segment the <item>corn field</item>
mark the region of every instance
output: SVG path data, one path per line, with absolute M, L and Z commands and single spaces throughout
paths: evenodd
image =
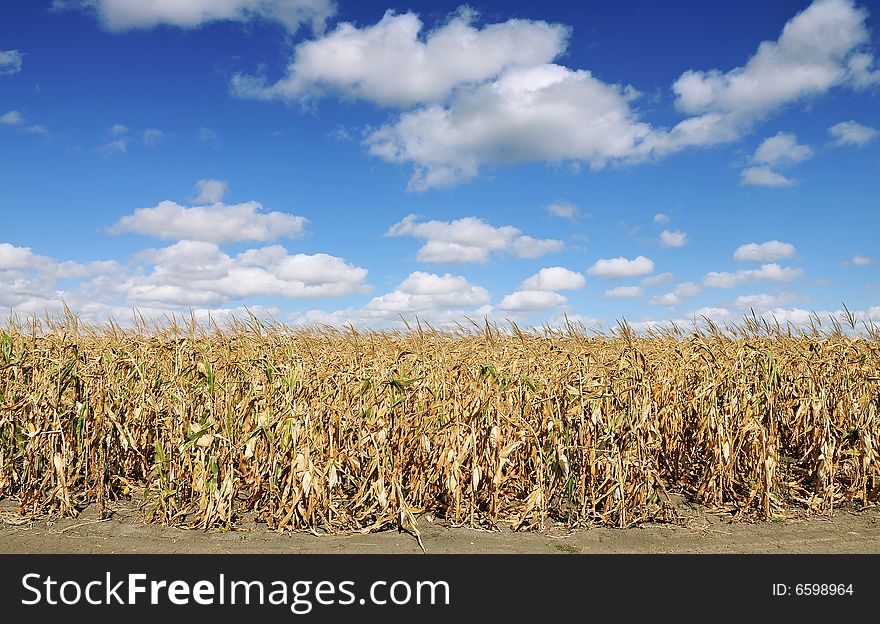
M 570 326 L 563 330 L 485 327 L 443 331 L 423 326 L 402 331 L 361 332 L 328 328 L 293 329 L 252 319 L 206 329 L 193 323 L 123 329 L 114 324 L 96 329 L 71 318 L 10 323 L 0 333 L 0 497 L 14 498 L 22 513 L 72 515 L 94 503 L 103 515 L 111 501 L 137 493 L 146 521 L 199 527 L 234 526 L 247 511 L 271 528 L 335 533 L 407 526 L 418 513 L 430 512 L 452 524 L 491 527 L 507 521 L 519 530 L 557 522 L 573 527 L 601 524 L 620 527 L 670 518 L 672 492 L 709 507 L 739 511 L 741 516 L 766 518 L 798 511 L 829 513 L 842 504 L 871 504 L 880 494 L 880 339 L 872 327 L 857 335 L 839 328 L 794 332 L 753 321 L 720 329 L 650 331 L 638 336 L 625 325 L 603 336 Z

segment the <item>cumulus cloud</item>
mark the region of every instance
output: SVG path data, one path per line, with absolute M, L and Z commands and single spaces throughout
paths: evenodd
M 734 260 L 740 262 L 768 262 L 785 259 L 790 259 L 795 257 L 797 252 L 794 245 L 776 240 L 773 240 L 762 243 L 750 243 L 739 246 L 735 251 L 733 255 Z
M 583 275 L 574 271 L 561 267 L 550 267 L 548 268 L 543 268 L 534 275 L 524 280 L 520 286 L 520 290 L 527 291 L 546 291 L 575 290 L 583 288 L 586 284 L 586 280 Z
M 307 221 L 304 217 L 278 212 L 265 212 L 261 204 L 255 201 L 229 205 L 218 203 L 208 206 L 185 207 L 172 201 L 162 201 L 156 207 L 139 209 L 121 219 L 109 229 L 109 233 L 118 234 L 130 232 L 174 240 L 188 239 L 213 243 L 224 243 L 248 241 L 264 242 L 284 237 L 295 238 L 303 236 Z M 221 192 L 215 188 L 207 190 L 216 197 Z
M 672 248 L 676 248 L 684 246 L 687 241 L 687 235 L 685 232 L 676 230 L 663 230 L 660 235 L 660 242 L 663 247 Z
M 672 306 L 681 304 L 684 299 L 698 296 L 701 292 L 700 286 L 692 282 L 687 282 L 678 285 L 673 291 L 653 297 L 650 301 L 651 305 Z
M 415 13 L 397 14 L 389 9 L 378 23 L 360 28 L 346 21 L 324 36 L 298 45 L 284 78 L 269 86 L 264 79 L 237 74 L 232 81 L 233 92 L 244 97 L 294 99 L 312 97 L 326 91 L 337 93 L 345 97 L 363 99 L 382 105 L 406 107 L 421 103 L 442 101 L 456 86 L 483 81 L 496 76 L 506 67 L 539 65 L 550 61 L 565 50 L 569 33 L 566 26 L 538 21 L 515 19 L 478 28 L 473 25 L 477 13 L 464 7 L 440 27 L 423 35 L 423 23 Z
M 641 282 L 642 286 L 653 287 L 659 286 L 670 282 L 674 279 L 674 275 L 669 272 L 665 272 L 644 278 Z
M 511 311 L 535 311 L 551 309 L 566 302 L 566 298 L 558 293 L 554 292 L 538 290 L 520 290 L 512 293 L 504 297 L 502 301 L 498 306 L 498 310 Z
M 643 256 L 639 256 L 633 259 L 628 259 L 624 257 L 619 257 L 608 259 L 601 259 L 588 269 L 588 273 L 596 277 L 604 279 L 617 279 L 631 277 L 635 277 L 652 273 L 654 269 L 654 262 L 648 258 Z
M 161 144 L 168 138 L 168 134 L 160 129 L 152 128 L 148 128 L 141 133 L 141 136 L 143 144 L 148 147 L 155 147 Z
M 663 213 L 656 213 L 653 218 L 653 223 L 656 225 L 662 225 L 667 223 L 670 221 L 670 217 Z
M 18 110 L 12 110 L 0 116 L 0 125 L 20 125 L 24 123 L 24 118 Z
M 368 311 L 399 314 L 424 313 L 439 308 L 451 308 L 477 306 L 489 303 L 490 297 L 486 289 L 472 284 L 464 277 L 447 273 L 442 275 L 423 272 L 413 272 L 392 292 L 374 298 L 364 307 Z
M 767 310 L 787 304 L 799 298 L 791 293 L 781 293 L 777 295 L 763 293 L 755 294 L 738 296 L 735 300 L 734 306 L 740 309 L 749 309 L 759 311 Z
M 865 256 L 860 255 L 856 255 L 851 258 L 850 262 L 856 266 L 867 266 L 873 263 L 873 258 Z
M 228 188 L 228 184 L 226 180 L 206 179 L 201 179 L 196 182 L 195 187 L 198 191 L 198 195 L 195 199 L 196 202 L 213 204 L 221 202 Z
M 315 29 L 321 31 L 326 20 L 335 13 L 335 3 L 331 0 L 108 0 L 82 0 L 70 2 L 55 1 L 54 6 L 61 8 L 80 8 L 95 12 L 104 27 L 112 31 L 121 31 L 167 25 L 185 28 L 194 28 L 210 22 L 225 20 L 240 21 L 263 19 L 277 22 L 294 32 L 303 24 L 309 24 Z
M 423 262 L 445 264 L 485 262 L 493 252 L 509 253 L 522 258 L 533 258 L 561 250 L 564 246 L 561 241 L 549 239 L 537 239 L 523 235 L 519 229 L 511 226 L 495 227 L 476 217 L 467 217 L 448 222 L 435 220 L 419 223 L 417 215 L 409 215 L 386 231 L 386 236 L 411 236 L 427 240 L 416 256 Z
M 808 159 L 812 157 L 813 151 L 811 147 L 798 142 L 796 134 L 780 132 L 775 135 L 764 140 L 756 150 L 752 160 L 757 163 L 771 166 L 792 165 Z
M 108 142 L 97 147 L 96 151 L 107 157 L 120 154 L 127 154 L 129 142 L 129 138 L 124 136 L 122 137 Z
M 337 326 L 349 324 L 371 327 L 400 323 L 400 319 L 419 319 L 442 324 L 460 322 L 467 316 L 483 316 L 490 311 L 490 294 L 485 288 L 470 283 L 465 277 L 448 273 L 441 275 L 417 271 L 412 273 L 392 291 L 374 298 L 361 308 L 349 308 L 329 312 L 313 310 L 291 316 L 296 324 L 327 324 Z
M 760 281 L 770 281 L 783 282 L 793 280 L 803 275 L 803 270 L 789 267 L 784 268 L 775 263 L 761 265 L 758 269 L 746 269 L 733 272 L 711 272 L 706 274 L 703 281 L 704 286 L 719 288 L 733 288 L 748 283 Z
M 234 256 L 226 255 L 215 243 L 199 241 L 184 240 L 167 247 L 142 252 L 137 259 L 152 270 L 132 275 L 118 283 L 117 290 L 133 304 L 176 306 L 214 306 L 249 297 L 270 296 L 293 298 L 339 296 L 365 291 L 364 281 L 367 275 L 367 269 L 354 266 L 337 257 L 325 254 L 290 254 L 280 245 L 247 250 Z
M 558 201 L 545 207 L 546 211 L 551 215 L 556 217 L 568 219 L 575 219 L 580 213 L 578 207 L 570 202 L 566 201 Z
M 33 252 L 32 248 L 15 246 L 9 243 L 0 243 L 0 308 L 13 308 L 20 312 L 28 314 L 39 314 L 45 311 L 56 312 L 62 310 L 62 301 L 74 298 L 74 294 L 59 288 L 58 281 L 74 279 L 82 279 L 103 275 L 118 276 L 123 269 L 116 261 L 96 261 L 84 263 L 69 261 L 60 261 Z
M 741 177 L 741 184 L 745 186 L 748 185 L 772 187 L 787 187 L 795 185 L 796 181 L 774 171 L 767 167 L 749 167 L 742 172 Z
M 878 132 L 875 128 L 863 125 L 851 120 L 849 121 L 841 122 L 830 127 L 828 131 L 834 139 L 834 144 L 839 146 L 848 145 L 852 145 L 858 147 L 863 147 L 872 141 L 877 137 Z
M 20 72 L 22 68 L 22 53 L 17 50 L 6 50 L 4 51 L 0 51 L 0 76 L 7 76 L 16 74 Z
M 873 60 L 861 50 L 870 40 L 865 22 L 868 12 L 855 6 L 851 0 L 818 0 L 788 21 L 777 41 L 764 41 L 744 66 L 725 72 L 719 70 L 701 71 L 690 70 L 682 74 L 673 86 L 678 109 L 689 114 L 702 115 L 719 114 L 729 118 L 728 123 L 745 123 L 762 118 L 781 106 L 807 97 L 821 94 L 836 86 L 847 84 L 859 86 L 858 68 L 853 68 L 852 61 L 864 69 L 864 62 Z
M 408 189 L 418 191 L 452 185 L 475 178 L 484 164 L 579 161 L 599 170 L 611 162 L 636 157 L 641 143 L 651 132 L 650 126 L 637 120 L 629 104 L 638 95 L 632 88 L 606 84 L 587 71 L 569 69 L 559 65 L 545 64 L 532 67 L 512 67 L 492 81 L 457 91 L 450 104 L 424 106 L 402 114 L 399 118 L 368 135 L 366 143 L 371 154 L 395 163 L 410 163 L 415 167 Z
M 604 296 L 610 298 L 633 298 L 641 296 L 643 293 L 643 289 L 638 286 L 619 286 L 621 287 L 616 287 L 609 290 L 605 291 Z

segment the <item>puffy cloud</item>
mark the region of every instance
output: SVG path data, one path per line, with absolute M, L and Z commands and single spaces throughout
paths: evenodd
M 566 298 L 558 293 L 554 292 L 539 290 L 518 290 L 504 297 L 502 301 L 498 306 L 498 310 L 511 311 L 534 311 L 551 309 L 566 302 Z
M 609 290 L 605 291 L 604 296 L 610 298 L 633 298 L 641 296 L 643 293 L 643 289 L 638 286 L 619 286 L 621 287 L 616 287 Z
M 127 154 L 129 141 L 129 137 L 123 137 L 108 142 L 99 146 L 96 149 L 99 153 L 105 156 L 110 156 L 120 154 Z
M 291 316 L 296 324 L 327 324 L 337 326 L 349 324 L 372 327 L 401 323 L 401 318 L 426 320 L 433 323 L 452 324 L 461 321 L 467 316 L 483 316 L 489 312 L 490 295 L 485 288 L 470 283 L 465 277 L 448 273 L 441 275 L 417 271 L 412 273 L 391 292 L 375 297 L 362 308 L 350 308 L 328 312 L 313 310 Z
M 576 290 L 584 287 L 586 281 L 583 275 L 562 267 L 550 267 L 548 268 L 543 268 L 534 275 L 524 280 L 520 286 L 520 290 L 527 291 L 543 291 Z
M 115 136 L 119 136 L 123 135 L 127 133 L 129 129 L 125 125 L 117 123 L 109 128 L 110 133 Z
M 206 179 L 201 179 L 196 182 L 195 186 L 198 191 L 195 201 L 213 204 L 221 202 L 228 188 L 228 184 L 226 180 Z
M 795 134 L 780 132 L 775 135 L 764 140 L 755 151 L 753 161 L 764 165 L 775 166 L 795 164 L 812 157 L 814 151 L 808 145 L 800 144 Z
M 116 290 L 135 305 L 143 304 L 174 307 L 189 306 L 216 306 L 247 297 L 272 296 L 291 298 L 338 296 L 365 291 L 364 282 L 368 270 L 351 265 L 340 258 L 325 254 L 290 254 L 280 245 L 248 250 L 233 257 L 225 254 L 215 243 L 185 240 L 164 248 L 148 250 L 139 254 L 138 259 L 153 270 L 131 276 L 119 282 Z
M 30 125 L 24 128 L 24 132 L 43 136 L 47 136 L 51 133 L 45 125 L 35 124 L 34 125 Z
M 194 28 L 206 23 L 222 20 L 245 21 L 258 18 L 279 22 L 291 31 L 296 31 L 301 24 L 308 23 L 318 30 L 322 29 L 325 21 L 335 13 L 335 3 L 330 0 L 114 0 L 82 0 L 71 3 L 54 3 L 60 7 L 72 6 L 93 10 L 107 30 L 118 31 L 141 28 L 151 28 L 162 24 L 186 28 Z
M 650 132 L 650 126 L 637 121 L 628 103 L 638 95 L 632 89 L 604 83 L 587 71 L 574 71 L 558 65 L 546 64 L 532 67 L 512 67 L 493 81 L 457 91 L 449 105 L 424 106 L 403 114 L 394 122 L 381 127 L 366 138 L 370 153 L 391 162 L 413 164 L 415 169 L 408 188 L 418 191 L 451 185 L 477 177 L 481 165 L 542 161 L 580 161 L 598 169 L 611 162 L 635 157 L 639 145 Z
M 0 116 L 0 125 L 20 125 L 24 122 L 24 118 L 18 110 L 12 110 Z
M 169 134 L 159 129 L 153 128 L 148 128 L 141 133 L 142 141 L 145 146 L 150 147 L 156 147 L 165 141 Z
M 219 135 L 212 129 L 204 127 L 200 127 L 197 136 L 198 140 L 203 144 L 212 148 L 217 149 L 221 146 Z
M 870 40 L 865 23 L 867 12 L 855 6 L 851 0 L 817 0 L 787 22 L 777 41 L 764 41 L 744 66 L 723 73 L 718 70 L 685 72 L 673 85 L 677 107 L 684 112 L 697 115 L 720 114 L 730 118 L 731 123 L 741 123 L 759 119 L 781 106 L 808 96 L 821 94 L 836 86 L 853 82 L 855 76 L 850 61 L 862 66 L 873 59 L 859 50 Z
M 619 257 L 608 259 L 600 259 L 591 267 L 587 270 L 590 274 L 603 279 L 615 279 L 645 275 L 652 273 L 654 269 L 654 262 L 648 258 L 643 256 L 639 256 L 633 259 L 628 259 L 624 257 Z
M 867 266 L 873 263 L 873 258 L 859 255 L 854 255 L 850 261 L 853 265 L 858 266 Z
M 548 213 L 556 217 L 571 219 L 576 218 L 580 212 L 577 206 L 567 201 L 559 201 L 545 207 Z
M 307 220 L 303 217 L 277 212 L 264 212 L 261 204 L 254 201 L 230 205 L 218 203 L 208 206 L 185 207 L 172 201 L 162 201 L 156 207 L 136 209 L 133 214 L 123 217 L 109 229 L 110 233 L 117 234 L 129 232 L 176 240 L 188 239 L 216 243 L 251 241 L 264 242 L 284 237 L 293 238 L 302 237 Z M 222 196 L 221 189 L 208 183 L 200 193 L 213 193 L 213 197 Z
M 523 258 L 533 258 L 562 249 L 564 245 L 561 241 L 549 239 L 536 239 L 524 235 L 516 228 L 511 226 L 495 227 L 476 217 L 467 217 L 448 222 L 435 220 L 419 223 L 417 215 L 409 215 L 386 231 L 386 236 L 413 236 L 427 241 L 418 252 L 418 259 L 423 262 L 443 264 L 485 262 L 492 252 L 507 252 Z
M 741 185 L 749 185 L 773 187 L 786 187 L 793 186 L 796 182 L 766 167 L 751 167 L 744 170 L 741 175 Z
M 4 51 L 0 51 L 0 76 L 7 76 L 16 74 L 20 72 L 22 68 L 22 53 L 17 50 L 6 50 Z
M 670 282 L 674 279 L 674 275 L 669 272 L 665 272 L 644 278 L 641 282 L 642 285 L 648 287 L 656 287 Z
M 37 254 L 27 247 L 20 247 L 7 243 L 0 243 L 0 308 L 13 308 L 19 312 L 27 314 L 40 314 L 46 311 L 53 313 L 61 311 L 63 306 L 62 300 L 72 300 L 76 298 L 76 293 L 58 289 L 58 282 L 62 280 L 91 278 L 100 275 L 118 276 L 123 269 L 116 261 L 98 261 L 83 263 L 68 261 L 58 261 L 49 257 Z
M 850 120 L 833 125 L 828 130 L 829 134 L 835 139 L 834 144 L 839 146 L 846 145 L 851 145 L 859 147 L 863 147 L 875 139 L 879 133 L 874 127 L 865 126 L 854 121 Z
M 783 293 L 776 295 L 763 293 L 761 294 L 755 294 L 738 296 L 734 303 L 735 307 L 742 309 L 751 309 L 761 311 L 781 306 L 798 298 L 794 295 L 790 293 Z
M 701 292 L 700 286 L 692 282 L 688 282 L 677 285 L 673 291 L 654 297 L 650 300 L 651 305 L 672 306 L 679 305 L 684 299 L 698 296 Z
M 761 265 L 758 269 L 740 270 L 734 273 L 726 272 L 711 272 L 706 274 L 703 281 L 704 285 L 717 288 L 733 288 L 747 283 L 759 281 L 774 281 L 781 282 L 794 280 L 803 274 L 802 270 L 788 267 L 784 268 L 775 263 Z
M 418 16 L 411 12 L 397 14 L 389 10 L 377 24 L 360 28 L 346 21 L 324 36 L 298 45 L 285 78 L 270 86 L 261 78 L 238 75 L 232 81 L 232 90 L 242 97 L 299 99 L 330 91 L 348 97 L 368 100 L 378 104 L 406 107 L 421 103 L 442 101 L 458 85 L 483 81 L 496 76 L 507 67 L 539 65 L 550 61 L 565 50 L 569 33 L 568 27 L 544 22 L 515 19 L 478 28 L 473 26 L 476 13 L 463 7 L 442 26 L 421 36 L 423 25 Z
M 653 218 L 653 223 L 656 225 L 662 225 L 667 223 L 670 221 L 670 217 L 663 213 L 656 213 Z
M 449 308 L 487 304 L 491 300 L 488 291 L 484 288 L 471 284 L 465 277 L 448 274 L 440 275 L 423 272 L 413 272 L 392 292 L 376 297 L 364 307 L 368 311 L 391 313 L 412 313 L 429 312 L 437 308 Z
M 676 248 L 684 246 L 687 241 L 687 235 L 684 231 L 670 230 L 663 230 L 660 235 L 660 242 L 663 247 Z
M 734 252 L 733 257 L 734 261 L 757 262 L 767 262 L 785 259 L 790 259 L 796 257 L 796 249 L 794 245 L 776 240 L 773 240 L 762 243 L 750 243 L 739 246 Z

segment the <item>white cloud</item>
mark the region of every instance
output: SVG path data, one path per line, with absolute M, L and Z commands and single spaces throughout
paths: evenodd
M 22 68 L 22 53 L 17 50 L 6 50 L 4 51 L 0 51 L 0 76 L 7 76 L 16 74 L 20 72 Z
M 108 230 L 114 234 L 130 232 L 175 240 L 187 239 L 217 243 L 252 241 L 264 242 L 284 237 L 295 238 L 302 237 L 307 220 L 303 217 L 279 212 L 264 212 L 261 204 L 254 201 L 230 205 L 218 203 L 208 206 L 185 207 L 172 201 L 162 201 L 156 207 L 136 209 L 133 213 L 122 218 Z
M 648 258 L 643 256 L 639 256 L 631 260 L 624 257 L 619 257 L 608 259 L 600 259 L 591 267 L 587 270 L 590 274 L 603 279 L 615 279 L 645 275 L 652 273 L 654 269 L 654 262 Z
M 619 286 L 621 287 L 616 287 L 609 290 L 605 291 L 604 296 L 610 298 L 633 298 L 641 296 L 643 293 L 643 289 L 638 286 Z
M 458 91 L 449 104 L 426 106 L 402 114 L 395 122 L 382 126 L 365 139 L 370 153 L 391 162 L 413 164 L 415 169 L 408 188 L 418 191 L 453 185 L 476 177 L 482 165 L 540 161 L 549 162 L 578 161 L 597 169 L 615 161 L 634 157 L 639 145 L 650 132 L 650 126 L 637 121 L 628 103 L 638 95 L 632 89 L 604 83 L 587 71 L 574 71 L 556 64 L 510 68 L 494 81 Z
M 119 136 L 123 135 L 127 133 L 129 129 L 125 125 L 117 123 L 111 126 L 109 130 L 111 134 L 115 136 Z
M 413 272 L 392 292 L 376 297 L 365 306 L 365 310 L 396 314 L 430 312 L 437 308 L 449 308 L 487 304 L 491 300 L 488 291 L 484 288 L 471 284 L 465 277 L 448 274 L 440 275 L 423 272 Z
M 262 78 L 238 75 L 232 80 L 232 90 L 240 96 L 261 98 L 300 99 L 330 91 L 348 97 L 368 100 L 381 105 L 408 107 L 416 104 L 442 101 L 459 85 L 483 81 L 496 76 L 507 67 L 539 65 L 550 61 L 565 50 L 569 32 L 567 27 L 544 22 L 515 19 L 478 28 L 472 26 L 476 13 L 463 7 L 442 26 L 421 36 L 423 25 L 418 16 L 411 12 L 397 14 L 389 10 L 377 24 L 360 28 L 346 22 L 339 24 L 335 30 L 320 38 L 298 44 L 285 78 L 269 86 Z
M 118 154 L 126 154 L 128 149 L 129 139 L 124 136 L 101 145 L 95 149 L 104 156 L 110 156 Z
M 687 235 L 684 231 L 663 230 L 660 235 L 660 242 L 663 247 L 676 248 L 684 246 L 687 241 Z
M 24 132 L 34 134 L 45 136 L 49 135 L 50 133 L 49 129 L 45 125 L 33 124 L 35 125 L 30 125 L 24 128 Z
M 733 257 L 734 261 L 757 262 L 767 262 L 785 259 L 790 259 L 796 257 L 796 249 L 794 245 L 776 240 L 773 240 L 762 243 L 750 243 L 739 246 L 734 252 Z
M 554 292 L 538 290 L 520 290 L 506 296 L 498 306 L 498 310 L 513 311 L 534 311 L 551 309 L 566 302 L 566 298 L 558 293 Z
M 196 182 L 195 186 L 198 191 L 198 195 L 195 199 L 196 202 L 213 204 L 221 202 L 228 188 L 228 184 L 226 180 L 208 179 L 201 179 Z
M 773 187 L 786 187 L 793 186 L 796 182 L 766 167 L 751 167 L 744 170 L 741 175 L 741 185 L 749 185 Z
M 731 123 L 741 123 L 759 119 L 781 106 L 809 96 L 822 94 L 833 87 L 851 82 L 854 76 L 848 64 L 853 59 L 872 60 L 857 56 L 870 39 L 865 23 L 867 12 L 855 6 L 851 0 L 818 0 L 787 22 L 778 40 L 762 42 L 755 53 L 744 66 L 724 73 L 718 70 L 685 72 L 673 85 L 677 107 L 684 112 L 697 115 L 718 114 L 728 117 Z
M 280 245 L 247 250 L 235 256 L 226 255 L 215 243 L 185 240 L 164 248 L 147 250 L 138 255 L 137 259 L 153 270 L 138 272 L 119 282 L 115 289 L 133 305 L 143 305 L 180 307 L 187 306 L 217 306 L 248 297 L 273 296 L 290 298 L 340 296 L 365 291 L 364 281 L 367 275 L 367 269 L 354 266 L 337 257 L 321 253 L 311 255 L 303 254 L 291 255 Z
M 811 158 L 813 154 L 812 147 L 799 143 L 795 134 L 780 132 L 775 135 L 764 140 L 756 150 L 752 160 L 757 163 L 772 166 L 792 165 Z
M 873 258 L 859 255 L 854 255 L 851 260 L 851 263 L 856 266 L 867 266 L 873 263 Z
M 313 310 L 292 316 L 293 322 L 300 324 L 327 324 L 337 326 L 349 324 L 372 327 L 401 323 L 400 318 L 411 320 L 416 318 L 442 324 L 464 321 L 465 316 L 480 317 L 492 310 L 488 305 L 491 297 L 485 288 L 470 283 L 465 277 L 447 273 L 443 275 L 421 272 L 413 272 L 391 292 L 375 297 L 362 308 L 350 308 L 328 312 Z
M 782 267 L 775 263 L 761 265 L 761 268 L 740 270 L 734 273 L 726 272 L 711 272 L 706 274 L 703 281 L 704 285 L 717 288 L 733 288 L 747 283 L 759 281 L 790 281 L 800 277 L 804 272 L 800 269 Z
M 212 129 L 204 127 L 200 127 L 197 136 L 199 141 L 205 145 L 217 149 L 221 146 L 221 143 L 218 134 Z
M 152 128 L 148 128 L 141 133 L 142 141 L 145 146 L 150 147 L 156 147 L 166 140 L 169 135 L 160 129 Z
M 577 206 L 565 200 L 556 202 L 545 207 L 548 213 L 557 217 L 569 219 L 573 219 L 577 217 L 580 212 Z
M 872 141 L 878 136 L 878 132 L 875 128 L 863 125 L 851 120 L 849 121 L 841 122 L 830 127 L 828 131 L 835 140 L 834 144 L 839 146 L 846 145 L 851 145 L 859 147 L 863 147 Z
M 734 304 L 738 309 L 752 309 L 758 311 L 762 311 L 781 306 L 799 298 L 790 293 L 783 293 L 776 295 L 761 293 L 762 294 L 743 295 L 736 298 Z
M 523 281 L 519 288 L 524 291 L 546 291 L 575 290 L 583 288 L 586 284 L 586 280 L 582 274 L 570 270 L 562 267 L 551 267 L 547 268 L 543 268 L 534 275 Z
M 671 306 L 678 305 L 685 299 L 697 296 L 702 292 L 700 286 L 692 282 L 688 282 L 677 285 L 673 291 L 654 297 L 649 301 L 653 305 Z
M 669 272 L 665 272 L 644 278 L 641 282 L 642 286 L 653 287 L 662 285 L 670 282 L 674 279 L 674 275 Z
M 24 122 L 24 118 L 18 110 L 12 110 L 0 116 L 0 125 L 20 125 Z
M 420 223 L 416 215 L 409 215 L 386 231 L 386 236 L 413 236 L 427 241 L 419 251 L 417 257 L 422 262 L 445 264 L 483 262 L 494 252 L 507 252 L 523 258 L 533 258 L 563 249 L 562 241 L 547 239 L 536 239 L 524 235 L 516 228 L 511 226 L 495 227 L 476 217 L 467 217 L 448 222 L 434 220 Z
M 74 5 L 95 11 L 107 30 L 116 31 L 152 27 L 163 24 L 185 28 L 194 28 L 206 23 L 222 20 L 245 21 L 259 18 L 279 22 L 291 31 L 297 30 L 300 25 L 307 23 L 317 30 L 321 30 L 326 20 L 335 13 L 335 3 L 331 0 L 82 0 Z M 56 6 L 64 6 L 67 4 L 56 2 Z
M 670 217 L 663 213 L 656 213 L 653 218 L 653 223 L 656 225 L 661 225 L 666 224 L 670 221 Z

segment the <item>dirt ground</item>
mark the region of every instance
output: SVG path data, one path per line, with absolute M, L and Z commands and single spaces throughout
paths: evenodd
M 652 524 L 626 529 L 592 528 L 572 532 L 547 526 L 544 531 L 513 531 L 506 525 L 495 531 L 451 527 L 425 514 L 418 519 L 418 528 L 427 553 L 560 553 L 863 553 L 880 554 L 880 509 L 877 505 L 861 511 L 839 510 L 832 517 L 814 516 L 755 522 L 733 521 L 731 514 L 710 512 L 680 502 L 680 523 Z M 270 531 L 265 526 L 245 519 L 237 531 L 201 530 L 144 524 L 136 503 L 122 502 L 111 506 L 112 517 L 99 522 L 95 508 L 86 508 L 76 519 L 21 518 L 12 499 L 0 500 L 0 553 L 216 553 L 364 554 L 379 553 L 421 553 L 420 545 L 412 535 L 394 530 L 370 534 L 332 536 Z

